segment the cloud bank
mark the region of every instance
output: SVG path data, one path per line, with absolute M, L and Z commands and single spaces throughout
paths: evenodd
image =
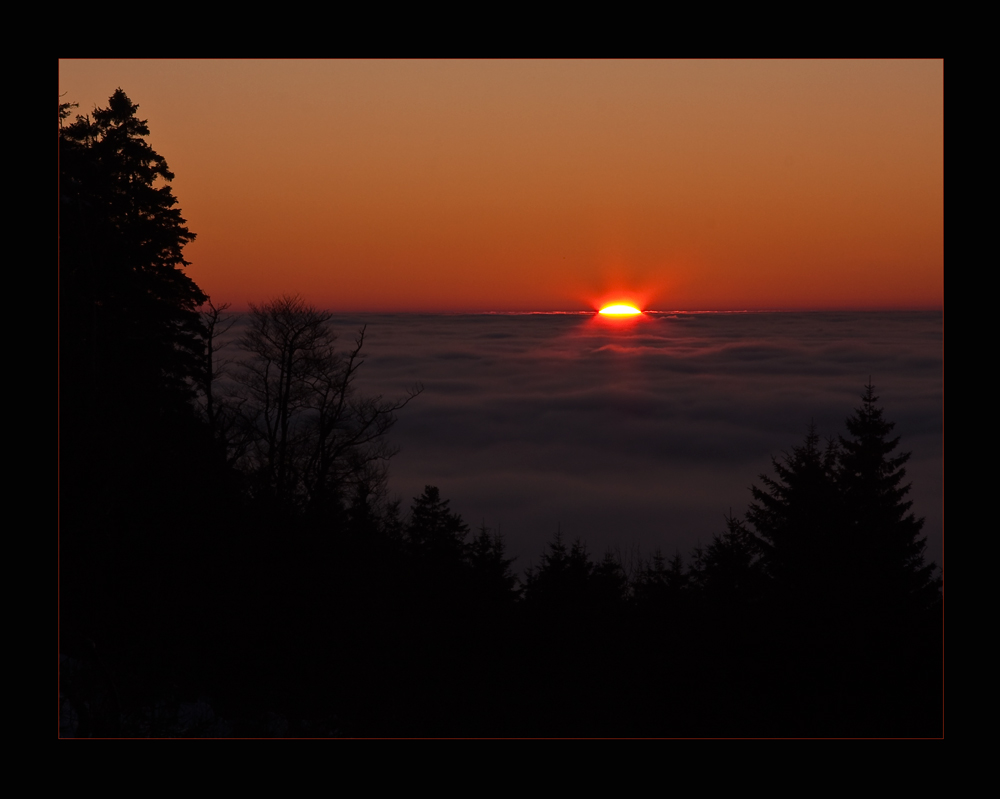
M 419 380 L 426 390 L 402 411 L 390 437 L 401 450 L 391 463 L 390 490 L 407 506 L 426 484 L 437 485 L 470 525 L 500 528 L 521 570 L 534 562 L 558 528 L 570 539 L 581 537 L 596 556 L 609 548 L 686 553 L 723 530 L 727 513 L 741 514 L 750 500 L 749 486 L 770 470 L 771 457 L 802 442 L 810 421 L 824 438 L 842 433 L 870 375 L 903 449 L 914 454 L 907 468 L 914 513 L 927 519 L 928 556 L 940 563 L 942 523 L 942 315 L 938 312 L 656 313 L 631 321 L 601 319 L 589 314 L 355 315 L 336 319 L 347 341 L 360 324 L 367 324 L 366 358 L 358 384 L 362 391 L 394 397 Z

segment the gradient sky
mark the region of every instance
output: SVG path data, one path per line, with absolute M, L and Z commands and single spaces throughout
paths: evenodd
M 580 310 L 618 299 L 657 309 L 943 308 L 943 61 L 420 61 L 60 60 L 59 93 L 86 114 L 121 86 L 151 125 L 150 142 L 176 174 L 173 191 L 197 241 L 188 246 L 189 274 L 214 300 L 240 306 L 290 292 L 335 311 Z

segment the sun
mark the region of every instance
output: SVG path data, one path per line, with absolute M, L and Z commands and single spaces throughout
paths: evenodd
M 633 306 L 622 304 L 618 304 L 614 305 L 610 305 L 600 309 L 599 313 L 603 315 L 632 315 L 641 314 L 642 312 Z

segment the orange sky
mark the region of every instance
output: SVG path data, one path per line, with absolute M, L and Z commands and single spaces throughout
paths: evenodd
M 654 309 L 943 308 L 943 61 L 160 61 L 60 60 L 59 93 L 88 113 L 121 86 L 151 125 L 150 142 L 175 172 L 174 193 L 197 240 L 186 248 L 190 274 L 214 300 L 240 306 L 288 292 L 335 310 L 567 310 L 588 308 L 606 300 L 631 300 Z

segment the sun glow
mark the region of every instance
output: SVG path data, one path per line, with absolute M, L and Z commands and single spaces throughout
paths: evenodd
M 620 304 L 603 307 L 599 312 L 600 314 L 607 315 L 633 315 L 640 314 L 641 311 L 632 306 Z

